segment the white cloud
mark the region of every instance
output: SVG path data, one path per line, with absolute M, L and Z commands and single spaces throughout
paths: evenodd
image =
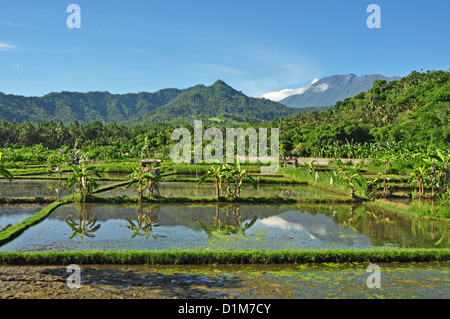
M 304 93 L 310 89 L 312 85 L 319 81 L 319 79 L 314 79 L 311 83 L 310 85 L 303 87 L 295 89 L 286 89 L 279 91 L 270 92 L 262 95 L 261 97 L 264 98 L 277 102 L 278 102 L 290 96 L 295 95 L 300 95 Z M 315 92 L 322 92 L 328 89 L 328 84 L 323 84 L 317 86 L 313 88 Z
M 306 86 L 308 87 L 304 87 L 296 89 L 285 89 L 280 91 L 270 92 L 263 95 L 260 97 L 267 99 L 278 102 L 292 95 L 298 95 L 302 94 L 307 91 L 310 87 L 311 86 Z
M 327 231 L 325 227 L 321 224 L 317 225 L 304 226 L 304 225 L 298 222 L 287 221 L 281 217 L 277 216 L 270 216 L 272 217 L 265 218 L 261 220 L 261 224 L 267 226 L 281 229 L 288 230 L 304 231 L 310 233 L 312 239 L 316 238 L 311 234 L 313 233 L 317 235 L 323 236 L 327 235 Z
M 4 42 L 0 41 L 0 50 L 6 50 L 15 49 L 16 47 L 17 46 Z
M 24 67 L 20 64 L 19 63 L 15 63 L 11 62 L 10 65 L 16 69 L 20 71 L 24 71 Z
M 316 86 L 313 88 L 314 92 L 318 92 L 318 93 L 326 91 L 329 87 L 330 86 L 326 83 L 323 83 L 323 84 Z

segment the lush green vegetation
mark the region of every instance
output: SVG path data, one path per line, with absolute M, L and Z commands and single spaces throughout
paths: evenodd
M 86 93 L 72 92 L 51 93 L 41 97 L 28 97 L 0 94 L 0 118 L 10 122 L 26 123 L 30 124 L 51 121 L 57 123 L 61 122 L 66 124 L 73 123 L 87 124 L 92 122 L 129 124 L 138 123 L 155 123 L 171 121 L 178 123 L 186 123 L 194 119 L 203 118 L 205 122 L 216 123 L 245 123 L 271 119 L 292 114 L 299 110 L 268 100 L 248 97 L 241 92 L 235 90 L 222 81 L 218 80 L 211 86 L 198 85 L 184 90 L 174 89 L 166 89 L 153 93 L 142 92 L 135 94 L 111 94 L 107 92 L 90 92 Z
M 392 142 L 402 143 L 403 147 L 410 149 L 432 147 L 448 147 L 450 140 L 450 71 L 430 71 L 421 73 L 415 71 L 398 81 L 389 81 L 377 80 L 368 92 L 363 92 L 353 97 L 337 103 L 330 109 L 322 112 L 316 111 L 301 113 L 270 122 L 273 127 L 279 127 L 281 131 L 281 142 L 287 154 L 297 154 L 301 156 L 324 157 L 367 157 L 377 152 L 381 145 Z M 359 148 L 359 153 L 354 152 L 354 148 Z
M 167 90 L 151 96 L 143 94 L 124 96 L 90 93 L 84 96 L 75 94 L 51 94 L 42 98 L 51 110 L 55 103 L 60 108 L 70 101 L 73 109 L 86 104 L 92 106 L 92 112 L 81 121 L 72 121 L 71 113 L 61 122 L 40 122 L 36 114 L 33 120 L 24 115 L 16 120 L 30 119 L 25 123 L 1 121 L 0 126 L 0 175 L 8 180 L 16 178 L 44 176 L 67 179 L 67 186 L 77 186 L 80 192 L 49 204 L 37 214 L 0 232 L 0 244 L 7 242 L 47 217 L 57 206 L 72 202 L 129 203 L 205 203 L 222 202 L 291 204 L 296 203 L 361 202 L 399 212 L 406 212 L 420 217 L 446 219 L 450 218 L 450 129 L 450 71 L 430 71 L 425 73 L 414 72 L 398 81 L 376 81 L 372 89 L 338 103 L 332 108 L 322 111 L 314 110 L 293 115 L 281 107 L 281 113 L 269 113 L 273 105 L 260 103 L 257 99 L 249 99 L 219 81 L 209 87 L 200 86 L 187 90 Z M 449 260 L 449 250 L 408 250 L 396 249 L 391 251 L 379 250 L 246 252 L 90 252 L 30 254 L 0 253 L 0 260 L 9 263 L 65 263 L 78 258 L 76 263 L 283 263 L 365 261 L 418 261 Z M 228 125 L 259 128 L 280 128 L 280 168 L 276 174 L 269 176 L 260 175 L 260 164 L 174 164 L 168 156 L 175 142 L 171 140 L 171 133 L 181 123 L 171 115 L 177 114 L 190 119 L 190 111 L 203 120 L 203 129 L 218 127 L 224 133 Z M 336 196 L 317 198 L 293 198 L 288 195 L 282 196 L 252 197 L 240 192 L 244 182 L 257 188 L 258 183 L 299 183 L 326 190 Z M 188 181 L 195 184 L 210 182 L 216 190 L 216 197 L 187 197 L 167 198 L 159 194 L 160 181 Z M 67 220 L 73 231 L 73 235 L 88 236 L 96 226 L 89 214 L 80 212 L 84 219 L 82 224 Z M 118 108 L 116 122 L 104 124 L 95 109 L 107 95 L 107 108 Z M 118 186 L 136 187 L 136 197 L 102 197 L 97 194 Z M 128 112 L 137 111 L 117 106 L 122 104 L 139 105 L 137 113 L 145 124 L 119 124 Z M 161 175 L 153 174 L 154 167 L 147 169 L 140 167 L 140 160 L 146 158 L 162 158 Z M 97 183 L 104 173 L 124 173 L 120 183 L 99 187 Z M 314 158 L 302 165 L 287 165 L 293 156 Z M 0 95 L 0 110 L 4 110 L 2 103 L 16 103 L 13 96 Z M 391 198 L 409 199 L 411 203 L 390 203 Z M 239 116 L 229 112 L 231 100 L 237 108 Z M 329 158 L 327 165 L 316 165 L 319 157 Z M 34 111 L 40 114 L 39 103 L 45 103 L 36 98 Z M 359 164 L 345 163 L 343 159 L 359 159 Z M 187 128 L 194 136 L 192 124 L 182 123 Z M 16 198 L 16 202 L 28 202 L 34 199 Z M 161 115 L 169 121 L 157 122 Z M 255 120 L 252 111 L 262 116 Z M 23 98 L 23 105 L 31 102 Z M 41 198 L 34 201 L 49 202 Z M 131 222 L 130 227 L 139 227 Z M 218 111 L 212 112 L 213 105 Z M 71 175 L 63 177 L 64 172 Z
M 393 250 L 371 249 L 338 249 L 330 250 L 324 249 L 322 250 L 278 250 L 274 251 L 258 250 L 214 250 L 210 251 L 200 250 L 172 251 L 89 251 L 67 252 L 24 253 L 14 252 L 0 252 L 0 264 L 17 265 L 66 265 L 74 263 L 81 265 L 88 264 L 195 264 L 199 265 L 208 264 L 294 264 L 317 263 L 372 262 L 417 262 L 450 261 L 450 249 L 397 249 Z

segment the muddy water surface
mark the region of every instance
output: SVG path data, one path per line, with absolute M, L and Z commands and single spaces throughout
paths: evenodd
M 272 265 L 166 266 L 124 266 L 80 265 L 81 285 L 79 289 L 69 289 L 67 285 L 68 272 L 66 267 L 50 266 L 0 266 L 0 298 L 89 298 L 162 299 L 166 298 L 199 299 L 205 298 L 212 299 L 274 299 L 377 298 L 402 299 L 417 298 L 448 299 L 450 291 L 450 263 L 431 263 L 379 264 L 381 276 L 379 288 L 370 288 L 367 283 L 369 275 L 366 271 L 369 264 L 351 264 Z

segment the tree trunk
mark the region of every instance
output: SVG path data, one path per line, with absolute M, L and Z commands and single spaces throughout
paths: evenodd
M 216 178 L 216 197 L 218 201 L 220 197 L 220 187 L 218 178 Z

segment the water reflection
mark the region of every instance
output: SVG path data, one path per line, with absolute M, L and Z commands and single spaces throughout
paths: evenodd
M 1 251 L 84 250 L 153 250 L 220 249 L 296 249 L 396 247 L 427 248 L 450 248 L 450 225 L 446 223 L 417 219 L 408 215 L 395 214 L 361 205 L 243 205 L 222 203 L 218 205 L 204 204 L 156 204 L 144 203 L 140 206 L 135 204 L 91 204 L 70 204 L 59 207 L 45 220 L 29 229 L 13 241 L 1 247 Z M 1 219 L 0 225 L 4 226 L 13 219 Z
M 254 216 L 251 221 L 246 223 L 242 226 L 242 217 L 240 213 L 240 206 L 227 206 L 221 209 L 222 208 L 217 204 L 215 216 L 213 216 L 214 222 L 212 225 L 205 224 L 199 219 L 197 220 L 200 228 L 208 234 L 208 237 L 216 236 L 217 237 L 232 235 L 240 235 L 245 236 L 245 231 L 251 227 L 257 221 L 257 216 Z
M 128 216 L 125 217 L 129 224 L 126 227 L 134 232 L 131 237 L 132 238 L 139 236 L 145 236 L 146 240 L 151 235 L 153 239 L 162 238 L 166 238 L 166 236 L 161 235 L 157 235 L 153 233 L 153 228 L 160 226 L 158 219 L 159 219 L 159 207 L 155 207 L 145 208 L 145 213 L 141 203 L 139 203 L 137 211 L 137 217 L 134 223 Z
M 371 240 L 373 246 L 387 246 L 411 248 L 421 247 L 432 248 L 446 248 L 450 247 L 450 226 L 445 223 L 420 219 L 411 216 L 400 214 L 396 214 L 374 208 L 370 208 L 363 206 L 345 207 L 336 207 L 321 211 L 329 216 L 344 229 L 350 229 L 361 234 L 368 236 Z
M 96 236 L 92 235 L 102 226 L 99 224 L 97 224 L 97 220 L 93 215 L 93 207 L 84 203 L 79 203 L 75 206 L 78 212 L 78 221 L 73 220 L 71 217 L 67 217 L 66 220 L 67 225 L 71 228 L 73 232 L 69 239 L 71 239 L 79 234 L 81 241 L 84 237 L 84 236 L 92 238 Z

